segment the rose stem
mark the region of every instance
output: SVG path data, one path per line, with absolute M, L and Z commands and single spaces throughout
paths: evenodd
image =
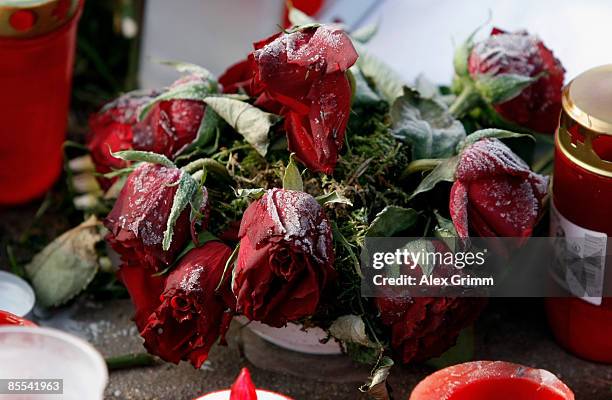
M 147 353 L 133 353 L 118 356 L 110 357 L 105 359 L 108 369 L 111 371 L 138 367 L 151 366 L 156 364 L 156 358 L 151 355 Z
M 400 180 L 404 180 L 409 176 L 415 173 L 420 172 L 431 170 L 446 160 L 442 159 L 420 159 L 410 162 L 404 170 L 401 175 Z
M 224 165 L 217 161 L 209 158 L 202 158 L 194 161 L 182 167 L 183 170 L 190 173 L 206 168 L 210 172 L 215 174 L 228 180 L 231 180 L 231 177 L 227 171 Z
M 480 100 L 480 96 L 476 88 L 473 83 L 467 83 L 464 87 L 462 91 L 449 108 L 449 112 L 456 118 L 461 118 L 471 110 Z

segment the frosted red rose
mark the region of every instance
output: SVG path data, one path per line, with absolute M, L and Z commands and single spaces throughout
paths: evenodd
M 401 298 L 376 298 L 376 304 L 379 310 L 382 323 L 390 328 L 391 340 L 391 346 L 403 363 L 423 361 L 440 355 L 455 343 L 461 330 L 473 323 L 486 304 L 486 300 L 478 298 L 435 298 L 431 297 L 413 298 Z
M 321 207 L 313 197 L 303 192 L 279 189 L 267 190 L 264 196 L 250 205 L 244 214 L 240 229 L 240 248 L 234 272 L 233 291 L 237 298 L 237 310 L 245 315 L 248 319 L 260 321 L 274 327 L 280 327 L 291 321 L 295 321 L 314 314 L 321 298 L 321 293 L 335 274 L 333 267 L 334 255 L 331 227 Z
M 483 237 L 526 237 L 531 235 L 533 229 L 544 209 L 543 200 L 547 193 L 548 179 L 531 171 L 528 165 L 498 139 L 483 139 L 466 148 L 461 154 L 455 175 L 456 179 L 451 189 L 449 209 L 455 227 L 460 237 L 468 237 L 470 234 Z
M 311 28 L 300 29 L 290 33 L 279 33 L 254 44 L 255 50 L 248 59 L 230 68 L 219 80 L 229 93 L 242 89 L 256 99 L 255 104 L 270 111 L 284 116 L 289 148 L 309 168 L 315 171 L 331 174 L 335 167 L 339 152 L 342 147 L 350 110 L 351 88 L 345 73 L 355 62 L 358 56 L 348 36 L 341 29 L 327 26 L 320 26 Z
M 112 156 L 111 152 L 133 149 L 133 127 L 137 124 L 138 112 L 139 108 L 153 99 L 154 93 L 140 93 L 134 92 L 122 96 L 103 107 L 101 111 L 91 116 L 89 120 L 89 132 L 87 145 L 98 173 L 103 174 L 126 167 L 127 162 Z M 100 177 L 98 179 L 101 186 L 106 190 L 115 180 Z
M 523 31 L 510 33 L 494 28 L 490 37 L 474 46 L 468 60 L 469 73 L 475 80 L 480 75 L 488 75 L 497 76 L 501 74 L 513 74 L 529 77 L 536 77 L 541 75 L 535 82 L 523 89 L 519 95 L 505 102 L 494 105 L 495 110 L 503 117 L 509 121 L 542 133 L 553 133 L 557 127 L 561 106 L 561 99 L 565 70 L 560 62 L 538 37 Z
M 174 234 L 169 250 L 163 250 L 162 244 L 175 194 L 178 188 L 177 183 L 183 173 L 180 169 L 148 163 L 144 163 L 130 174 L 113 207 L 104 222 L 110 232 L 107 237 L 107 241 L 120 256 L 123 264 L 143 266 L 154 271 L 169 265 L 174 261 L 174 257 L 182 250 L 190 235 L 190 211 L 186 208 L 180 215 L 174 227 Z
M 167 277 L 164 289 L 161 295 L 161 303 L 151 314 L 140 332 L 145 341 L 145 346 L 148 351 L 170 362 L 177 363 L 181 360 L 189 361 L 195 368 L 199 368 L 208 357 L 209 350 L 220 339 L 224 343 L 224 336 L 228 329 L 233 315 L 235 301 L 229 286 L 229 275 L 223 276 L 226 263 L 232 252 L 229 247 L 220 242 L 213 241 L 191 250 L 183 257 Z
M 111 151 L 132 150 L 150 151 L 173 158 L 181 152 L 184 148 L 195 140 L 205 111 L 205 104 L 201 101 L 176 99 L 160 101 L 153 106 L 143 121 L 138 121 L 138 117 L 142 107 L 153 100 L 160 93 L 154 92 L 131 92 L 104 106 L 98 113 L 91 115 L 89 122 L 89 134 L 87 144 L 97 172 L 103 174 L 126 167 L 128 163 L 112 156 Z M 202 81 L 201 77 L 197 75 L 190 75 L 176 81 L 170 88 L 174 88 L 181 85 Z M 108 189 L 115 179 L 98 178 L 103 189 Z
M 183 148 L 195 140 L 205 111 L 205 106 L 203 102 L 194 100 L 173 99 L 161 101 L 155 104 L 144 120 L 134 128 L 134 136 L 133 141 L 134 149 L 154 152 L 172 158 L 178 154 Z M 199 75 L 190 75 L 176 81 L 170 88 L 171 89 L 184 84 L 201 82 L 205 82 Z

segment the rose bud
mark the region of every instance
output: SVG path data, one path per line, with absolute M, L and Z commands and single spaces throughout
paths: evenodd
M 330 225 L 322 208 L 312 196 L 303 192 L 279 189 L 267 190 L 264 196 L 250 205 L 244 213 L 239 233 L 240 247 L 234 274 L 233 291 L 237 298 L 237 308 L 250 320 L 256 320 L 275 327 L 285 326 L 288 321 L 295 321 L 314 314 L 323 290 L 331 278 L 335 277 L 332 235 Z
M 537 36 L 529 34 L 525 31 L 510 33 L 494 28 L 489 38 L 472 46 L 467 59 L 467 71 L 456 71 L 458 75 L 467 72 L 464 81 L 464 97 L 468 97 L 469 92 L 475 90 L 485 102 L 489 105 L 506 121 L 542 133 L 554 133 L 558 123 L 561 106 L 561 100 L 565 71 L 561 63 Z M 462 108 L 466 113 L 474 105 L 474 101 L 461 104 L 466 99 L 459 96 L 458 103 L 453 105 L 452 109 Z
M 133 127 L 137 121 L 138 111 L 141 106 L 152 100 L 154 93 L 144 93 L 134 92 L 129 93 L 106 105 L 100 111 L 89 118 L 89 132 L 87 142 L 88 147 L 97 172 L 103 174 L 126 167 L 128 163 L 112 156 L 111 152 L 132 149 Z M 114 180 L 102 177 L 98 177 L 99 184 L 106 190 L 111 186 Z
M 375 300 L 380 313 L 382 323 L 390 328 L 391 340 L 391 345 L 403 363 L 423 361 L 440 355 L 455 344 L 461 330 L 472 324 L 480 314 L 486 304 L 486 300 L 479 298 L 450 298 L 446 297 L 392 298 L 379 297 Z
M 252 380 L 248 368 L 243 368 L 231 388 L 230 400 L 257 400 L 256 388 Z
M 107 241 L 120 256 L 123 262 L 130 265 L 143 266 L 155 271 L 174 262 L 174 257 L 182 250 L 190 235 L 190 211 L 188 207 L 183 210 L 175 224 L 173 238 L 169 249 L 164 251 L 162 245 L 175 194 L 178 188 L 177 184 L 183 172 L 177 168 L 167 167 L 155 164 L 143 163 L 130 174 L 113 207 L 103 224 L 111 231 L 107 236 Z
M 134 128 L 134 149 L 154 152 L 172 158 L 177 155 L 186 146 L 195 140 L 205 111 L 205 106 L 203 102 L 192 100 L 173 99 L 161 101 L 154 105 L 143 121 Z M 178 80 L 170 86 L 169 90 L 188 83 L 206 82 L 199 75 L 189 75 Z
M 548 178 L 532 172 L 527 164 L 498 139 L 481 139 L 461 152 L 455 175 L 456 179 L 451 189 L 449 209 L 454 225 L 460 237 L 467 237 L 471 234 L 483 237 L 529 237 L 543 211 L 543 200 L 547 193 Z
M 226 264 L 232 253 L 232 249 L 218 241 L 212 241 L 189 251 L 167 277 L 160 304 L 150 315 L 146 324 L 139 332 L 145 341 L 145 346 L 149 352 L 169 362 L 177 363 L 181 360 L 189 361 L 196 368 L 200 368 L 206 359 L 211 348 L 220 339 L 224 343 L 224 336 L 228 329 L 232 318 L 235 301 L 229 285 L 230 274 L 224 274 Z

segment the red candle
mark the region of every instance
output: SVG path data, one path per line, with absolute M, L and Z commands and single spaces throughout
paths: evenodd
M 29 326 L 33 327 L 37 325 L 32 322 L 17 316 L 8 312 L 0 310 L 0 326 L 12 325 L 15 326 Z
M 24 202 L 44 194 L 59 176 L 62 164 L 62 144 L 65 139 L 76 38 L 77 21 L 83 4 L 82 0 L 44 0 L 36 1 L 10 2 L 6 5 L 0 4 L 0 90 L 0 159 L 2 163 L 0 170 L 0 205 Z
M 438 371 L 426 378 L 417 385 L 408 400 L 515 400 L 519 399 L 528 400 L 574 400 L 574 394 L 565 384 L 554 375 L 546 370 L 530 368 L 522 365 L 499 361 L 477 361 L 452 366 Z
M 580 257 L 590 257 L 594 260 L 576 270 L 576 265 L 571 269 L 560 259 L 556 259 L 555 278 L 564 285 L 573 297 L 547 299 L 546 303 L 549 322 L 559 343 L 577 355 L 595 361 L 612 363 L 612 299 L 603 295 L 612 288 L 612 262 L 605 255 L 610 254 L 612 243 L 607 243 L 608 236 L 612 236 L 612 208 L 609 203 L 612 198 L 612 65 L 592 69 L 580 75 L 567 85 L 563 94 L 563 109 L 556 137 L 555 165 L 553 183 L 553 200 L 551 210 L 551 236 L 558 238 L 562 251 Z

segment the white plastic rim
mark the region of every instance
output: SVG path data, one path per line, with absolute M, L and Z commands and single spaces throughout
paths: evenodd
M 33 289 L 26 281 L 14 274 L 4 271 L 0 271 L 0 310 L 9 312 L 20 317 L 26 317 L 32 310 L 35 303 L 35 295 Z
M 257 389 L 257 400 L 292 400 L 291 398 L 272 392 L 270 392 L 265 390 Z M 229 400 L 231 392 L 230 390 L 224 390 L 205 395 L 194 400 Z
M 64 394 L 60 396 L 62 400 L 103 400 L 104 390 L 108 382 L 108 372 L 105 361 L 95 348 L 86 341 L 58 330 L 48 328 L 7 326 L 0 328 L 0 379 L 63 379 Z
M 338 355 L 342 354 L 342 350 L 339 344 L 333 340 L 324 343 L 320 342 L 328 338 L 328 336 L 322 329 L 315 327 L 303 330 L 301 325 L 293 323 L 288 323 L 285 327 L 279 328 L 274 328 L 256 321 L 249 321 L 244 316 L 236 317 L 238 322 L 246 326 L 259 337 L 273 344 L 282 348 L 301 353 L 315 355 Z

